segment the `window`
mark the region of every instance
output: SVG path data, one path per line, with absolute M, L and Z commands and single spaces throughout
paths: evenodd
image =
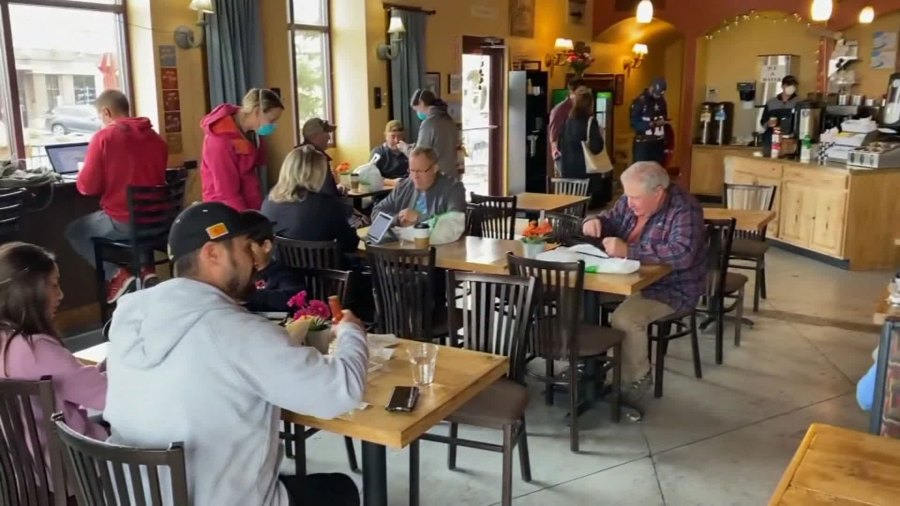
M 296 114 L 299 126 L 312 117 L 317 117 L 332 120 L 330 33 L 329 9 L 327 0 L 291 0 L 290 5 L 291 22 L 289 27 L 293 50 L 295 101 Z
M 123 16 L 124 8 L 120 0 L 57 0 L 52 7 L 34 0 L 0 0 L 8 6 L 9 17 L 6 21 L 11 30 L 12 48 L 3 48 L 7 59 L 13 61 L 17 85 L 13 88 L 5 78 L 2 86 L 14 92 L 9 101 L 17 105 L 12 114 L 18 114 L 21 122 L 10 122 L 22 128 L 11 132 L 18 159 L 26 159 L 26 166 L 47 166 L 47 161 L 43 146 L 61 143 L 88 141 L 102 126 L 93 104 L 99 94 L 108 89 L 127 90 Z

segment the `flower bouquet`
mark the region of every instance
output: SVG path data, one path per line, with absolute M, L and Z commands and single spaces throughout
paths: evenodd
M 546 242 L 549 240 L 553 230 L 548 220 L 544 219 L 541 223 L 535 220 L 530 221 L 528 225 L 524 230 L 522 234 L 522 238 L 524 254 L 525 258 L 534 258 L 545 250 Z
M 595 60 L 591 53 L 590 47 L 583 43 L 577 43 L 573 50 L 569 50 L 566 58 L 566 62 L 571 69 L 575 76 L 575 78 L 580 78 L 583 76 L 584 72 Z
M 307 300 L 307 291 L 301 291 L 288 301 L 288 306 L 295 309 L 293 315 L 288 318 L 285 325 L 293 344 L 298 346 L 305 345 L 314 347 L 323 353 L 327 353 L 332 336 L 331 327 L 331 312 L 327 303 L 321 300 Z
M 347 162 L 340 162 L 334 170 L 334 171 L 338 178 L 341 185 L 345 186 L 346 188 L 350 188 L 351 184 L 351 174 L 352 172 L 350 164 Z

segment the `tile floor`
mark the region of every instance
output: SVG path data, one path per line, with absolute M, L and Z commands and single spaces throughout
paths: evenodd
M 864 430 L 867 419 L 854 402 L 855 382 L 871 364 L 871 353 L 877 341 L 877 330 L 869 325 L 875 300 L 890 276 L 885 272 L 848 272 L 776 249 L 769 254 L 769 299 L 762 302 L 760 314 L 747 313 L 757 322 L 754 329 L 745 329 L 740 349 L 726 341 L 725 365 L 715 366 L 713 358 L 714 341 L 711 334 L 701 334 L 704 379 L 693 378 L 688 340 L 678 340 L 670 346 L 663 399 L 645 398 L 646 417 L 642 423 L 611 423 L 605 406 L 582 417 L 581 454 L 569 453 L 563 401 L 556 406 L 545 406 L 537 386 L 533 387 L 528 417 L 533 483 L 521 482 L 516 463 L 513 485 L 516 505 L 717 505 L 765 505 L 810 422 L 821 422 Z M 457 471 L 446 470 L 446 446 L 422 442 L 421 488 L 423 505 L 494 505 L 500 501 L 500 455 L 460 448 Z M 342 438 L 320 433 L 308 445 L 310 472 L 348 472 Z M 388 451 L 390 504 L 407 505 L 408 456 L 405 451 Z M 461 429 L 461 433 L 500 441 L 498 432 Z M 734 336 L 730 325 L 726 330 L 726 340 Z

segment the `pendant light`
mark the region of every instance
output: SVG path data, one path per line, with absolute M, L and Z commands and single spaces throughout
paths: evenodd
M 636 14 L 636 19 L 637 23 L 643 24 L 647 24 L 651 22 L 653 18 L 653 14 L 654 8 L 651 0 L 641 0 L 637 7 Z
M 811 20 L 817 22 L 823 22 L 827 21 L 831 18 L 833 9 L 833 0 L 813 0 L 811 11 Z
M 870 6 L 865 6 L 860 12 L 858 20 L 860 24 L 869 24 L 873 22 L 875 17 L 875 13 L 874 8 Z

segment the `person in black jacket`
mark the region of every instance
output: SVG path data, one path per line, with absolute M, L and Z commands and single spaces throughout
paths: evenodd
M 344 253 L 356 253 L 359 239 L 355 229 L 351 227 L 346 218 L 345 205 L 334 196 L 320 193 L 325 179 L 329 177 L 327 160 L 324 155 L 313 146 L 304 145 L 290 152 L 282 165 L 278 180 L 262 205 L 262 213 L 275 224 L 275 231 L 278 235 L 292 239 L 310 241 L 337 241 Z
M 372 150 L 372 157 L 377 154 L 379 158 L 375 164 L 385 179 L 401 179 L 409 176 L 409 160 L 407 154 L 400 148 L 403 144 L 404 128 L 401 122 L 397 120 L 391 120 L 386 124 L 385 131 L 385 142 Z
M 256 270 L 254 278 L 256 289 L 246 302 L 245 306 L 249 311 L 258 312 L 290 312 L 288 301 L 299 292 L 306 289 L 298 270 L 290 267 L 271 257 L 275 238 L 273 223 L 259 212 L 250 210 L 241 213 L 241 217 L 245 222 L 247 229 L 252 230 L 248 237 Z
M 582 142 L 587 141 L 591 152 L 597 154 L 601 152 L 604 146 L 603 137 L 600 126 L 596 120 L 590 121 L 593 116 L 593 98 L 590 91 L 580 90 L 576 94 L 572 109 L 562 128 L 557 142 L 561 155 L 561 178 L 584 178 L 586 174 L 586 165 Z

